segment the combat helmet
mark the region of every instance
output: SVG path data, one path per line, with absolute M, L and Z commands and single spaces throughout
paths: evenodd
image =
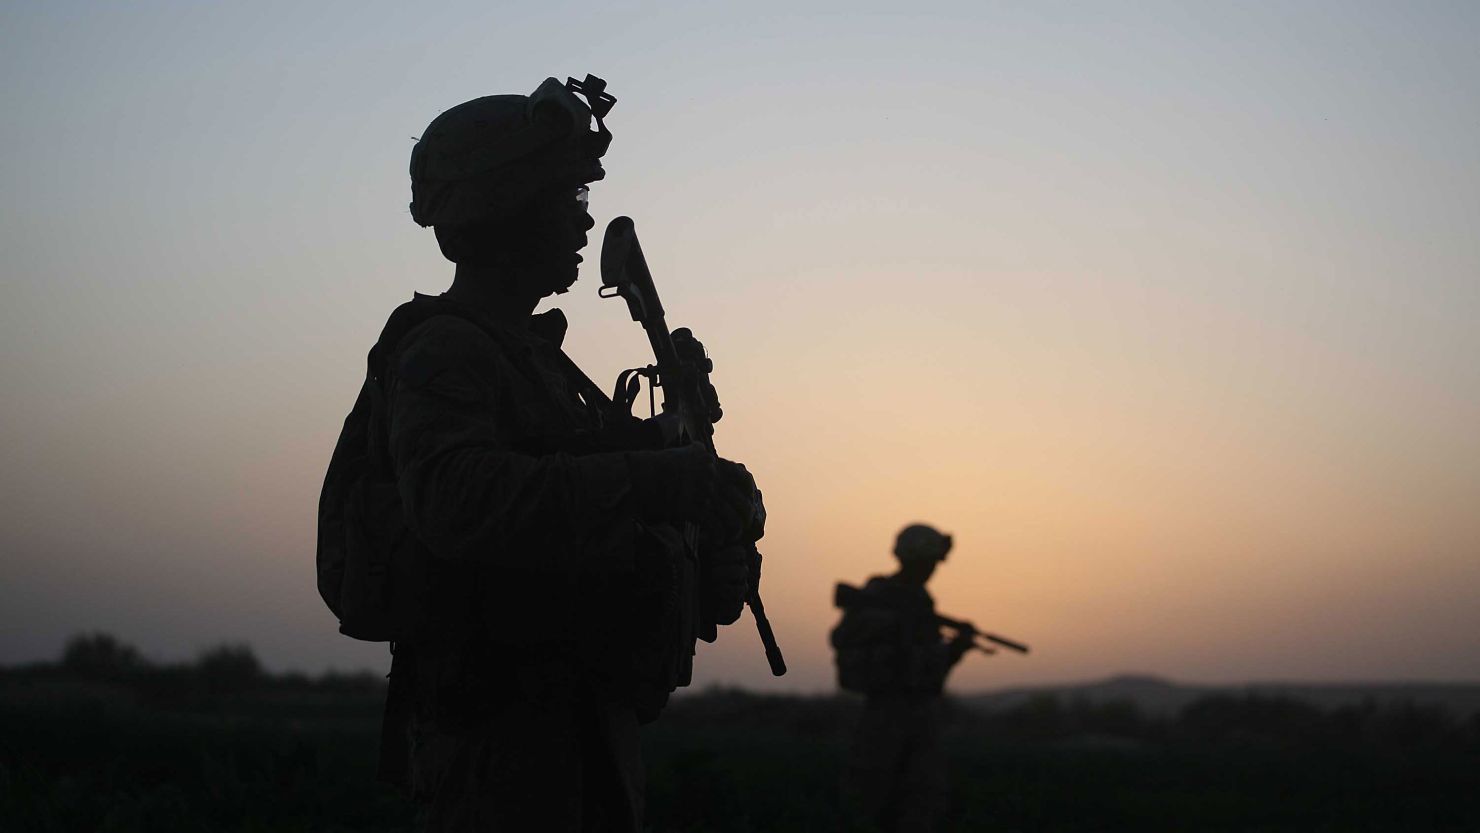
M 564 84 L 549 77 L 530 95 L 493 95 L 474 99 L 443 112 L 431 122 L 413 148 L 409 167 L 412 186 L 411 217 L 421 226 L 464 226 L 499 219 L 518 208 L 533 194 L 552 183 L 584 184 L 602 179 L 605 174 L 600 162 L 613 137 L 602 120 L 617 100 L 605 92 L 606 81 L 588 74 L 583 82 L 569 77 Z M 589 129 L 594 118 L 597 130 Z
M 944 561 L 952 546 L 952 537 L 939 531 L 928 525 L 918 523 L 907 526 L 900 531 L 896 539 L 894 554 L 902 562 L 918 560 Z

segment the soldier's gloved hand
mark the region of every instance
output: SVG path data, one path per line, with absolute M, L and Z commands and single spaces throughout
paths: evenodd
M 754 505 L 755 513 L 751 521 L 751 525 L 746 535 L 752 542 L 757 541 L 764 537 L 767 515 L 763 500 L 762 492 L 757 487 L 754 497 Z M 759 556 L 757 556 L 755 569 L 759 571 Z
M 626 457 L 630 479 L 630 500 L 633 509 L 638 516 L 648 520 L 670 522 L 696 521 L 701 518 L 715 488 L 718 458 L 701 444 L 691 444 L 680 448 L 651 451 L 629 452 Z
M 749 564 L 754 543 L 742 542 L 726 546 L 700 548 L 700 619 L 707 626 L 729 625 L 739 618 L 749 591 Z
M 652 436 L 657 439 L 657 448 L 667 448 L 673 446 L 678 442 L 682 429 L 682 425 L 676 413 L 666 411 L 641 420 Z
M 721 546 L 737 543 L 752 543 L 763 535 L 765 512 L 761 496 L 753 478 L 743 465 L 719 457 L 717 479 L 712 498 L 700 521 L 704 541 Z
M 965 655 L 974 646 L 977 632 L 974 627 L 967 625 L 967 627 L 958 631 L 948 644 L 949 655 L 953 663 Z

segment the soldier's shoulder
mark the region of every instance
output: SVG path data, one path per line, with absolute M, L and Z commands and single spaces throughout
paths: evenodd
M 375 348 L 380 355 L 382 364 L 394 376 L 415 386 L 451 370 L 469 370 L 495 372 L 500 361 L 501 345 L 484 327 L 449 302 L 439 298 L 417 295 L 413 300 L 398 307 L 389 317 Z
M 499 344 L 484 329 L 466 318 L 447 312 L 438 312 L 419 321 L 401 339 L 399 346 L 403 352 L 413 349 L 442 352 L 452 354 L 463 353 L 479 355 L 498 350 Z
M 897 615 L 897 599 L 893 581 L 884 576 L 875 576 L 868 579 L 861 588 L 859 602 L 852 609 L 864 614 L 867 618 L 892 617 Z
M 482 354 L 499 349 L 499 342 L 490 331 L 492 325 L 479 321 L 476 312 L 458 303 L 440 296 L 429 296 L 418 293 L 409 301 L 396 308 L 391 314 L 382 332 L 378 345 L 382 350 L 403 352 L 412 348 L 455 354 L 461 353 Z
M 875 576 L 864 586 L 864 591 L 881 602 L 902 609 L 910 609 L 933 606 L 933 602 L 927 591 L 920 585 L 904 581 L 896 576 Z

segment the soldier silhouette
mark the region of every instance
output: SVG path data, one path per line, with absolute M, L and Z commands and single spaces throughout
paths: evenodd
M 567 326 L 559 310 L 532 315 L 539 301 L 574 284 L 589 230 L 588 185 L 605 176 L 600 161 L 612 137 L 603 120 L 615 102 L 598 77 L 546 80 L 530 95 L 487 95 L 446 110 L 427 127 L 411 154 L 412 219 L 434 229 L 442 254 L 456 265 L 450 290 L 437 297 L 419 295 L 393 312 L 369 355 L 367 376 L 331 459 L 320 503 L 318 566 L 320 592 L 350 637 L 391 642 L 393 658 L 382 736 L 380 776 L 408 790 L 422 806 L 422 824 L 431 831 L 640 831 L 643 781 L 637 727 L 656 716 L 675 687 L 688 683 L 696 637 L 737 619 L 746 595 L 760 497 L 747 471 L 698 445 L 674 446 L 674 433 L 664 420 L 638 420 L 604 396 L 559 348 Z M 685 524 L 698 526 L 698 548 L 677 529 Z
M 839 594 L 845 615 L 830 635 L 842 688 L 866 695 L 865 708 L 855 734 L 843 777 L 842 800 L 847 831 L 935 831 L 946 808 L 947 778 L 941 739 L 942 690 L 947 674 L 973 645 L 976 632 L 966 625 L 946 640 L 925 584 L 951 549 L 952 539 L 929 526 L 914 523 L 899 532 L 893 552 L 900 564 L 896 574 L 872 577 L 860 591 L 840 585 Z

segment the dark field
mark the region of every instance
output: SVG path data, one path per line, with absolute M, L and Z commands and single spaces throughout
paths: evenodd
M 1290 699 L 1208 695 L 1170 717 L 1150 719 L 1126 702 L 1094 703 L 1039 697 L 1000 711 L 953 711 L 953 830 L 994 831 L 1480 831 L 1480 720 L 1429 707 L 1365 704 L 1325 710 Z M 264 675 L 247 649 L 220 649 L 187 666 L 151 667 L 125 647 L 93 644 L 91 652 L 71 650 L 63 663 L 0 671 L 0 831 L 385 831 L 410 829 L 413 810 L 402 798 L 372 781 L 383 681 L 372 675 L 311 678 Z M 794 698 L 712 690 L 680 698 L 647 733 L 650 829 L 657 831 L 809 831 L 834 829 L 840 757 L 859 704 L 850 698 Z

